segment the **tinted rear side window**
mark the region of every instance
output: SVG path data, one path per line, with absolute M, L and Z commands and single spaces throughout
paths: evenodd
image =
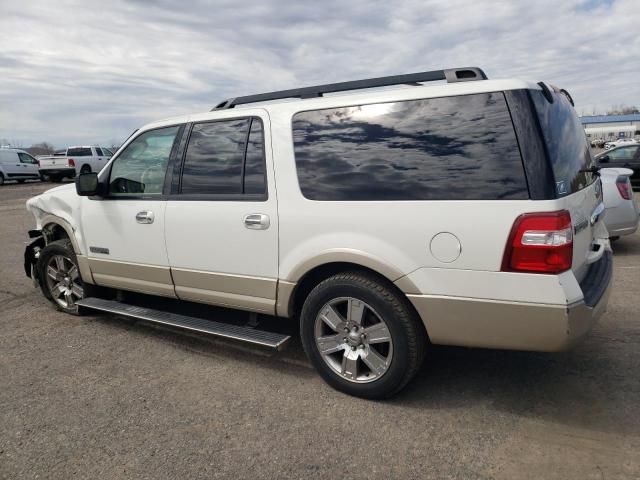
M 245 118 L 230 120 L 194 124 L 189 140 L 182 171 L 181 194 L 221 195 L 266 194 L 266 186 L 262 121 L 258 118 Z
M 300 187 L 304 197 L 315 200 L 415 200 L 528 199 L 527 186 L 517 142 L 503 93 L 491 93 L 461 96 L 356 106 L 297 113 L 293 120 L 294 149 Z
M 80 156 L 92 156 L 92 153 L 91 148 L 69 148 L 67 151 L 67 156 L 79 157 Z
M 266 194 L 266 182 L 262 123 L 260 119 L 254 118 L 251 125 L 251 129 L 246 150 L 246 159 L 244 175 L 244 193 L 249 194 Z
M 561 197 L 579 191 L 594 182 L 597 177 L 592 173 L 583 171 L 595 165 L 594 163 L 584 129 L 574 109 L 563 94 L 553 93 L 554 102 L 550 104 L 541 91 L 531 91 L 532 96 L 539 119 L 555 178 L 557 195 Z

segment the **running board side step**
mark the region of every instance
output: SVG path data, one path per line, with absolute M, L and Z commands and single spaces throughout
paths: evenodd
M 287 335 L 241 326 L 214 321 L 127 304 L 121 302 L 92 297 L 79 300 L 75 302 L 78 306 L 170 326 L 217 336 L 281 350 L 285 347 L 291 337 Z

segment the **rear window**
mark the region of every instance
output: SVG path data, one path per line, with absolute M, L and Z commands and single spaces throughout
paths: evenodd
M 530 91 L 537 111 L 556 182 L 556 193 L 560 197 L 574 193 L 586 187 L 595 181 L 597 175 L 583 171 L 595 165 L 584 129 L 573 107 L 563 94 L 553 93 L 554 102 L 550 104 L 541 91 Z
M 306 198 L 314 200 L 446 200 L 529 199 L 524 171 L 512 123 L 503 92 L 460 96 L 336 108 L 296 113 L 293 118 L 293 133 L 296 165 L 300 188 Z
M 79 157 L 82 156 L 92 156 L 92 153 L 91 148 L 69 148 L 67 151 L 67 156 Z

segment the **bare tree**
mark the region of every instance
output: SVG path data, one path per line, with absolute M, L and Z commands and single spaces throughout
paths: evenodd
M 52 155 L 55 150 L 53 146 L 47 142 L 41 142 L 32 145 L 25 150 L 34 156 L 41 155 Z

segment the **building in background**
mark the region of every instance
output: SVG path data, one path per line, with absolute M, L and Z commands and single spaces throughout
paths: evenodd
M 589 140 L 600 139 L 609 140 L 613 140 L 617 138 L 636 138 L 640 137 L 640 114 L 627 114 L 625 115 L 607 115 L 585 116 L 581 117 L 581 121 Z

